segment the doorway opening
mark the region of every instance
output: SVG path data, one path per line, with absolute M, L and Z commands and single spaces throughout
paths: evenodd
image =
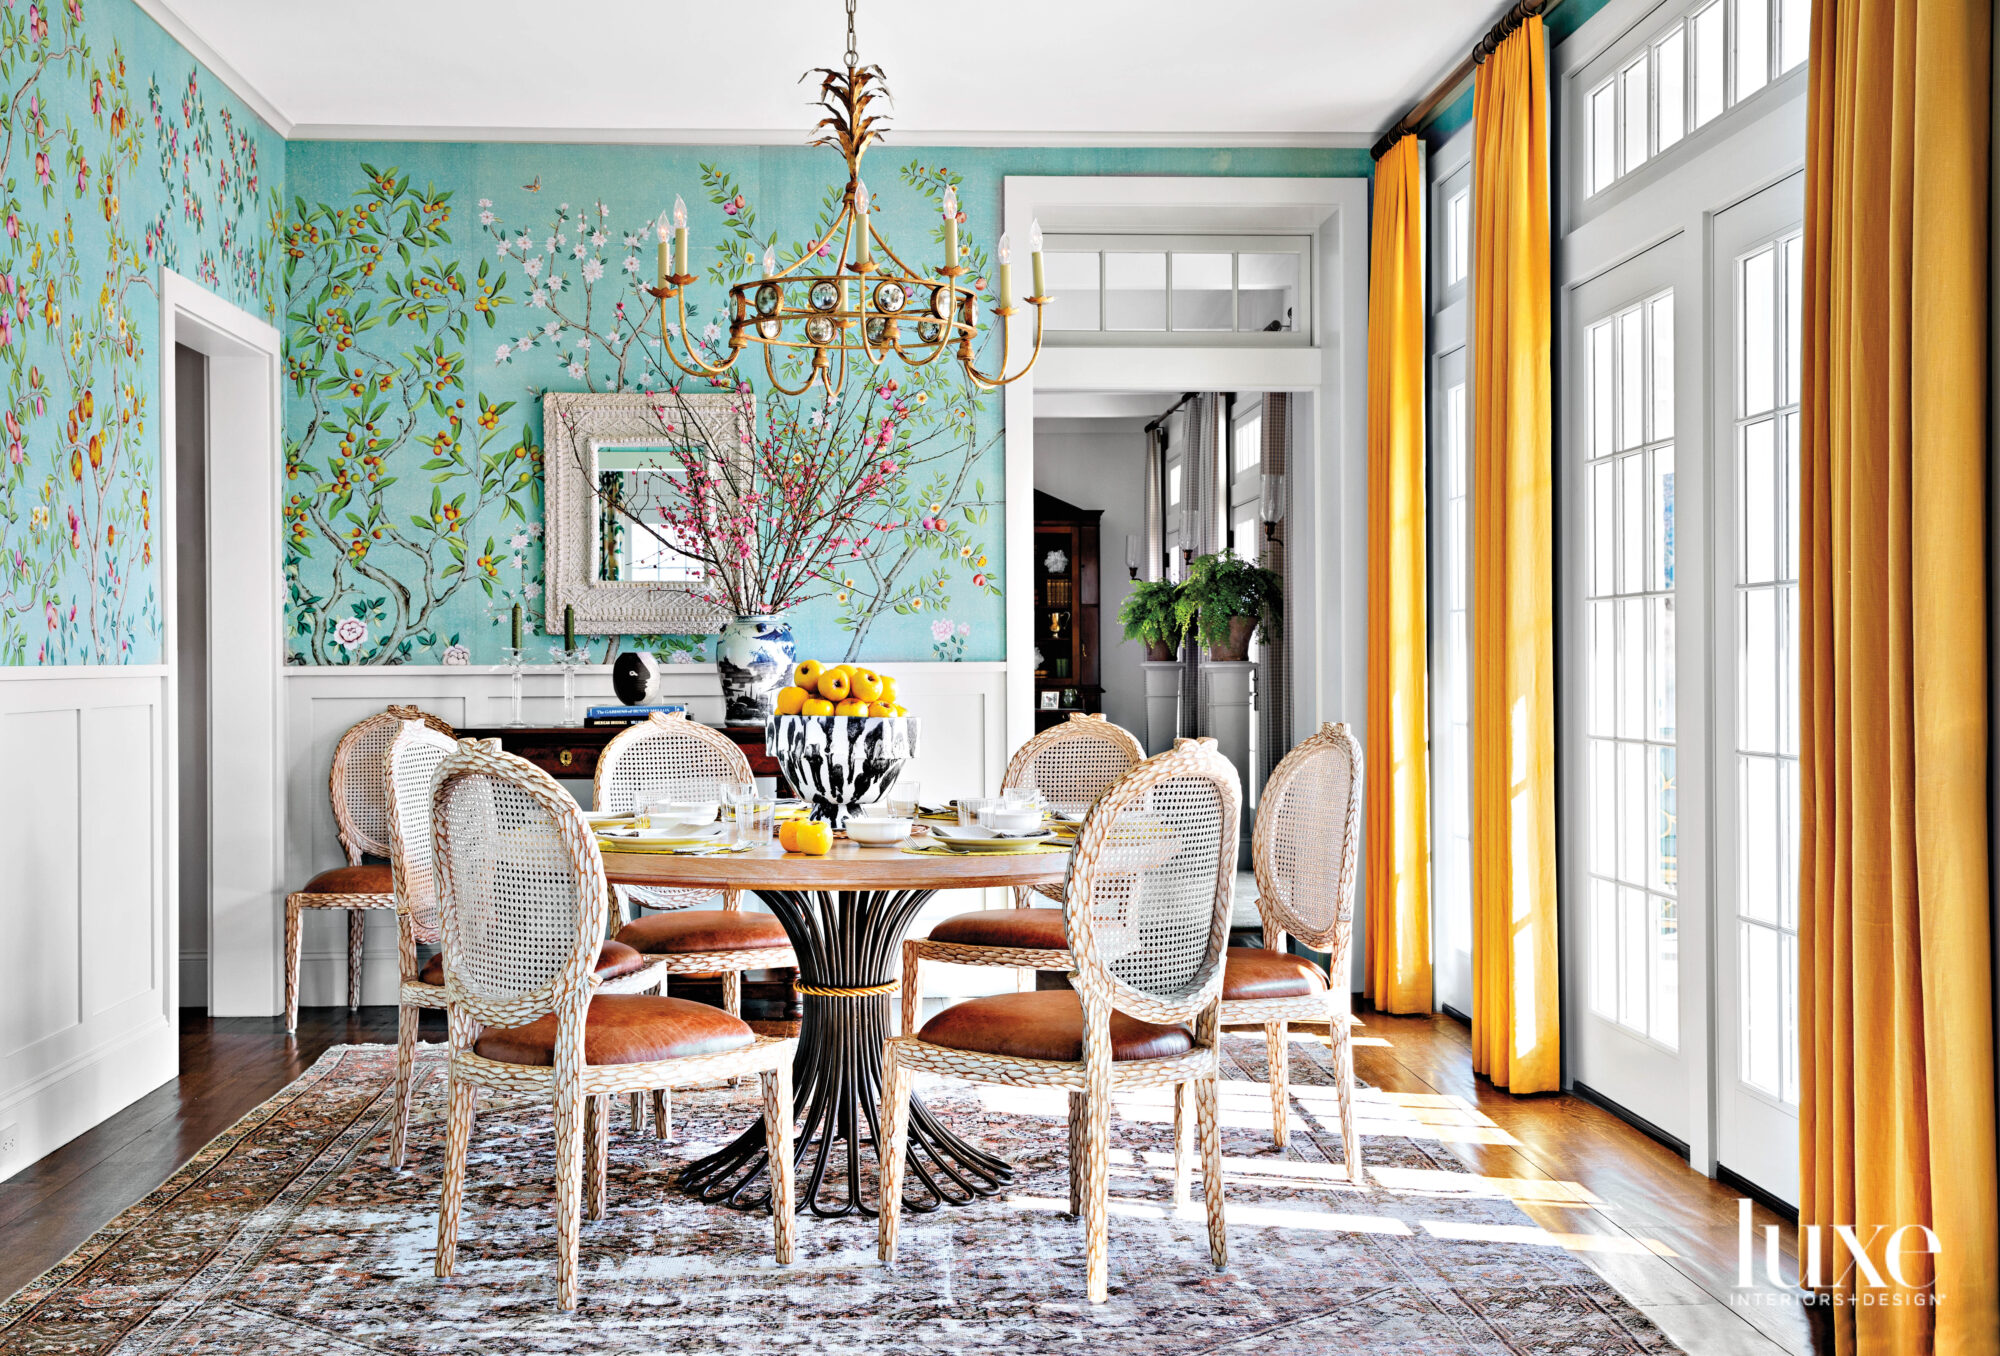
M 177 675 L 174 721 L 179 740 L 176 767 L 179 826 L 177 835 L 179 948 L 181 975 L 180 1007 L 206 1008 L 209 1003 L 209 760 L 208 677 L 210 610 L 207 540 L 208 363 L 201 351 L 177 344 L 174 353 L 175 396 L 172 549 L 176 564 L 174 608 L 177 622 L 170 659 Z

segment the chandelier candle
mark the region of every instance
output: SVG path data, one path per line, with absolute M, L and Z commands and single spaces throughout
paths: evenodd
M 855 185 L 855 208 L 859 239 L 859 251 L 854 267 L 856 271 L 864 274 L 874 269 L 870 245 L 871 226 L 870 221 L 871 200 L 865 185 L 857 179 Z
M 1002 232 L 998 242 L 996 252 L 999 265 L 999 312 L 1003 317 L 1013 310 L 1013 299 L 1011 245 L 1009 234 Z
M 1044 239 L 1038 218 L 1031 221 L 1029 238 L 1031 253 L 1032 279 L 1032 291 L 1030 299 L 1045 296 L 1043 249 Z
M 945 253 L 947 269 L 957 267 L 959 255 L 957 223 L 958 202 L 955 187 L 948 186 L 942 196 L 941 209 L 945 227 Z

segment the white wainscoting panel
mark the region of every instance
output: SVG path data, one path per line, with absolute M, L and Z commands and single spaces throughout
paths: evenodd
M 14 1145 L 0 1160 L 0 1179 L 9 1176 L 177 1074 L 175 922 L 166 873 L 165 670 L 152 665 L 123 668 L 9 670 L 0 681 L 0 766 L 10 770 L 0 789 L 0 915 L 11 934 L 0 954 L 0 1142 Z
M 317 871 L 344 862 L 328 797 L 327 779 L 334 747 L 349 726 L 392 703 L 412 703 L 460 727 L 495 725 L 511 718 L 511 683 L 506 669 L 486 667 L 388 666 L 361 668 L 288 668 L 285 675 L 286 811 L 284 852 L 286 888 L 296 888 Z M 1005 737 L 1005 664 L 997 663 L 913 663 L 882 666 L 897 675 L 901 702 L 921 719 L 920 749 L 907 774 L 921 779 L 926 801 L 992 792 L 998 788 L 1009 754 Z M 346 1002 L 345 918 L 329 911 L 307 911 L 302 944 L 301 1004 L 314 1007 Z M 368 918 L 362 999 L 365 1004 L 393 1004 L 398 981 L 394 917 L 385 911 Z M 719 723 L 722 714 L 719 680 L 713 664 L 671 665 L 666 700 L 686 701 L 694 718 Z M 1010 991 L 1018 984 L 1014 972 L 932 964 L 925 969 L 925 993 L 955 996 Z M 555 724 L 561 715 L 561 676 L 554 668 L 533 668 L 524 673 L 524 719 L 535 724 Z M 958 891 L 939 894 L 928 904 L 912 931 L 920 936 L 937 920 L 954 913 L 1012 902 L 1004 891 Z M 575 675 L 579 706 L 613 701 L 609 666 L 594 666 Z M 564 784 L 587 806 L 589 782 L 568 780 Z M 282 895 L 271 906 L 282 912 Z

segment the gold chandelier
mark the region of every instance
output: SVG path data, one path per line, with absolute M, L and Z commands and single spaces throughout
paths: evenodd
M 854 30 L 855 0 L 846 0 L 847 42 L 844 70 L 818 68 L 804 76 L 821 75 L 822 132 L 809 144 L 839 147 L 849 171 L 841 208 L 828 228 L 790 268 L 777 269 L 774 247 L 766 247 L 760 280 L 736 284 L 729 291 L 728 353 L 720 363 L 707 363 L 688 335 L 685 290 L 697 278 L 689 271 L 686 208 L 682 198 L 658 222 L 658 285 L 647 290 L 660 301 L 661 334 L 669 358 L 689 376 L 714 378 L 732 370 L 750 345 L 762 347 L 768 379 L 778 392 L 798 396 L 820 383 L 831 398 L 843 387 L 851 359 L 880 369 L 892 354 L 908 366 L 925 367 L 950 351 L 972 380 L 986 390 L 1013 382 L 1033 367 L 1042 346 L 1045 296 L 1040 223 L 1031 226 L 1032 294 L 1023 299 L 1035 309 L 1034 346 L 1021 370 L 1007 374 L 1010 320 L 1019 310 L 1013 296 L 1010 240 L 1003 232 L 997 244 L 1000 363 L 992 375 L 978 370 L 972 349 L 980 329 L 976 290 L 961 285 L 955 189 L 947 188 L 942 201 L 946 262 L 932 277 L 910 268 L 873 226 L 869 194 L 860 177 L 860 162 L 884 121 L 866 112 L 871 101 L 888 93 L 880 67 L 859 65 Z M 780 349 L 810 354 L 810 374 L 797 388 L 787 387 L 777 374 Z M 684 359 L 676 351 L 668 311 L 676 303 Z M 829 272 L 801 272 L 805 265 L 824 256 L 832 259 Z

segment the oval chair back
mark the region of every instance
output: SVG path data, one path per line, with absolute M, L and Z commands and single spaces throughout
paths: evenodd
M 418 720 L 449 739 L 454 734 L 450 724 L 413 706 L 391 705 L 383 712 L 363 719 L 343 734 L 335 749 L 329 779 L 329 790 L 339 838 L 351 865 L 360 865 L 365 856 L 392 857 L 387 804 L 386 753 L 407 720 Z
M 1170 751 L 1143 762 L 1096 801 L 1078 836 L 1064 904 L 1065 935 L 1076 964 L 1076 984 L 1087 1010 L 1101 1004 L 1153 1024 L 1186 1022 L 1214 1009 L 1220 999 L 1235 872 L 1241 791 L 1238 773 L 1210 739 L 1180 739 Z
M 734 742 L 711 728 L 687 719 L 685 712 L 655 713 L 612 738 L 600 756 L 593 784 L 594 809 L 628 814 L 637 809 L 641 797 L 656 791 L 675 797 L 713 799 L 717 782 L 751 781 L 752 771 L 747 757 Z
M 1050 804 L 1076 806 L 1079 810 L 1095 802 L 1120 779 L 1145 760 L 1145 752 L 1137 738 L 1102 715 L 1073 713 L 1068 720 L 1050 727 L 1020 747 L 1010 761 L 1002 782 L 1004 788 L 1033 787 Z
M 440 764 L 433 783 L 433 833 L 446 995 L 451 1011 L 454 1048 L 460 1045 L 462 1016 L 484 1025 L 520 1027 L 551 1011 L 575 1030 L 575 1047 L 580 1053 L 582 1022 L 592 988 L 592 972 L 603 933 L 607 894 L 600 852 L 577 803 L 546 773 L 517 757 L 465 739 Z
M 399 918 L 409 929 L 414 942 L 435 946 L 439 940 L 431 817 L 431 783 L 437 768 L 456 747 L 456 742 L 419 719 L 404 720 L 388 750 L 386 761 L 387 819 L 393 886 Z
M 1363 767 L 1360 747 L 1346 724 L 1329 723 L 1289 752 L 1268 778 L 1258 809 L 1251 846 L 1266 949 L 1283 950 L 1287 934 L 1313 950 L 1330 953 L 1329 974 L 1347 975 L 1352 935 L 1353 896 L 1361 825 Z

